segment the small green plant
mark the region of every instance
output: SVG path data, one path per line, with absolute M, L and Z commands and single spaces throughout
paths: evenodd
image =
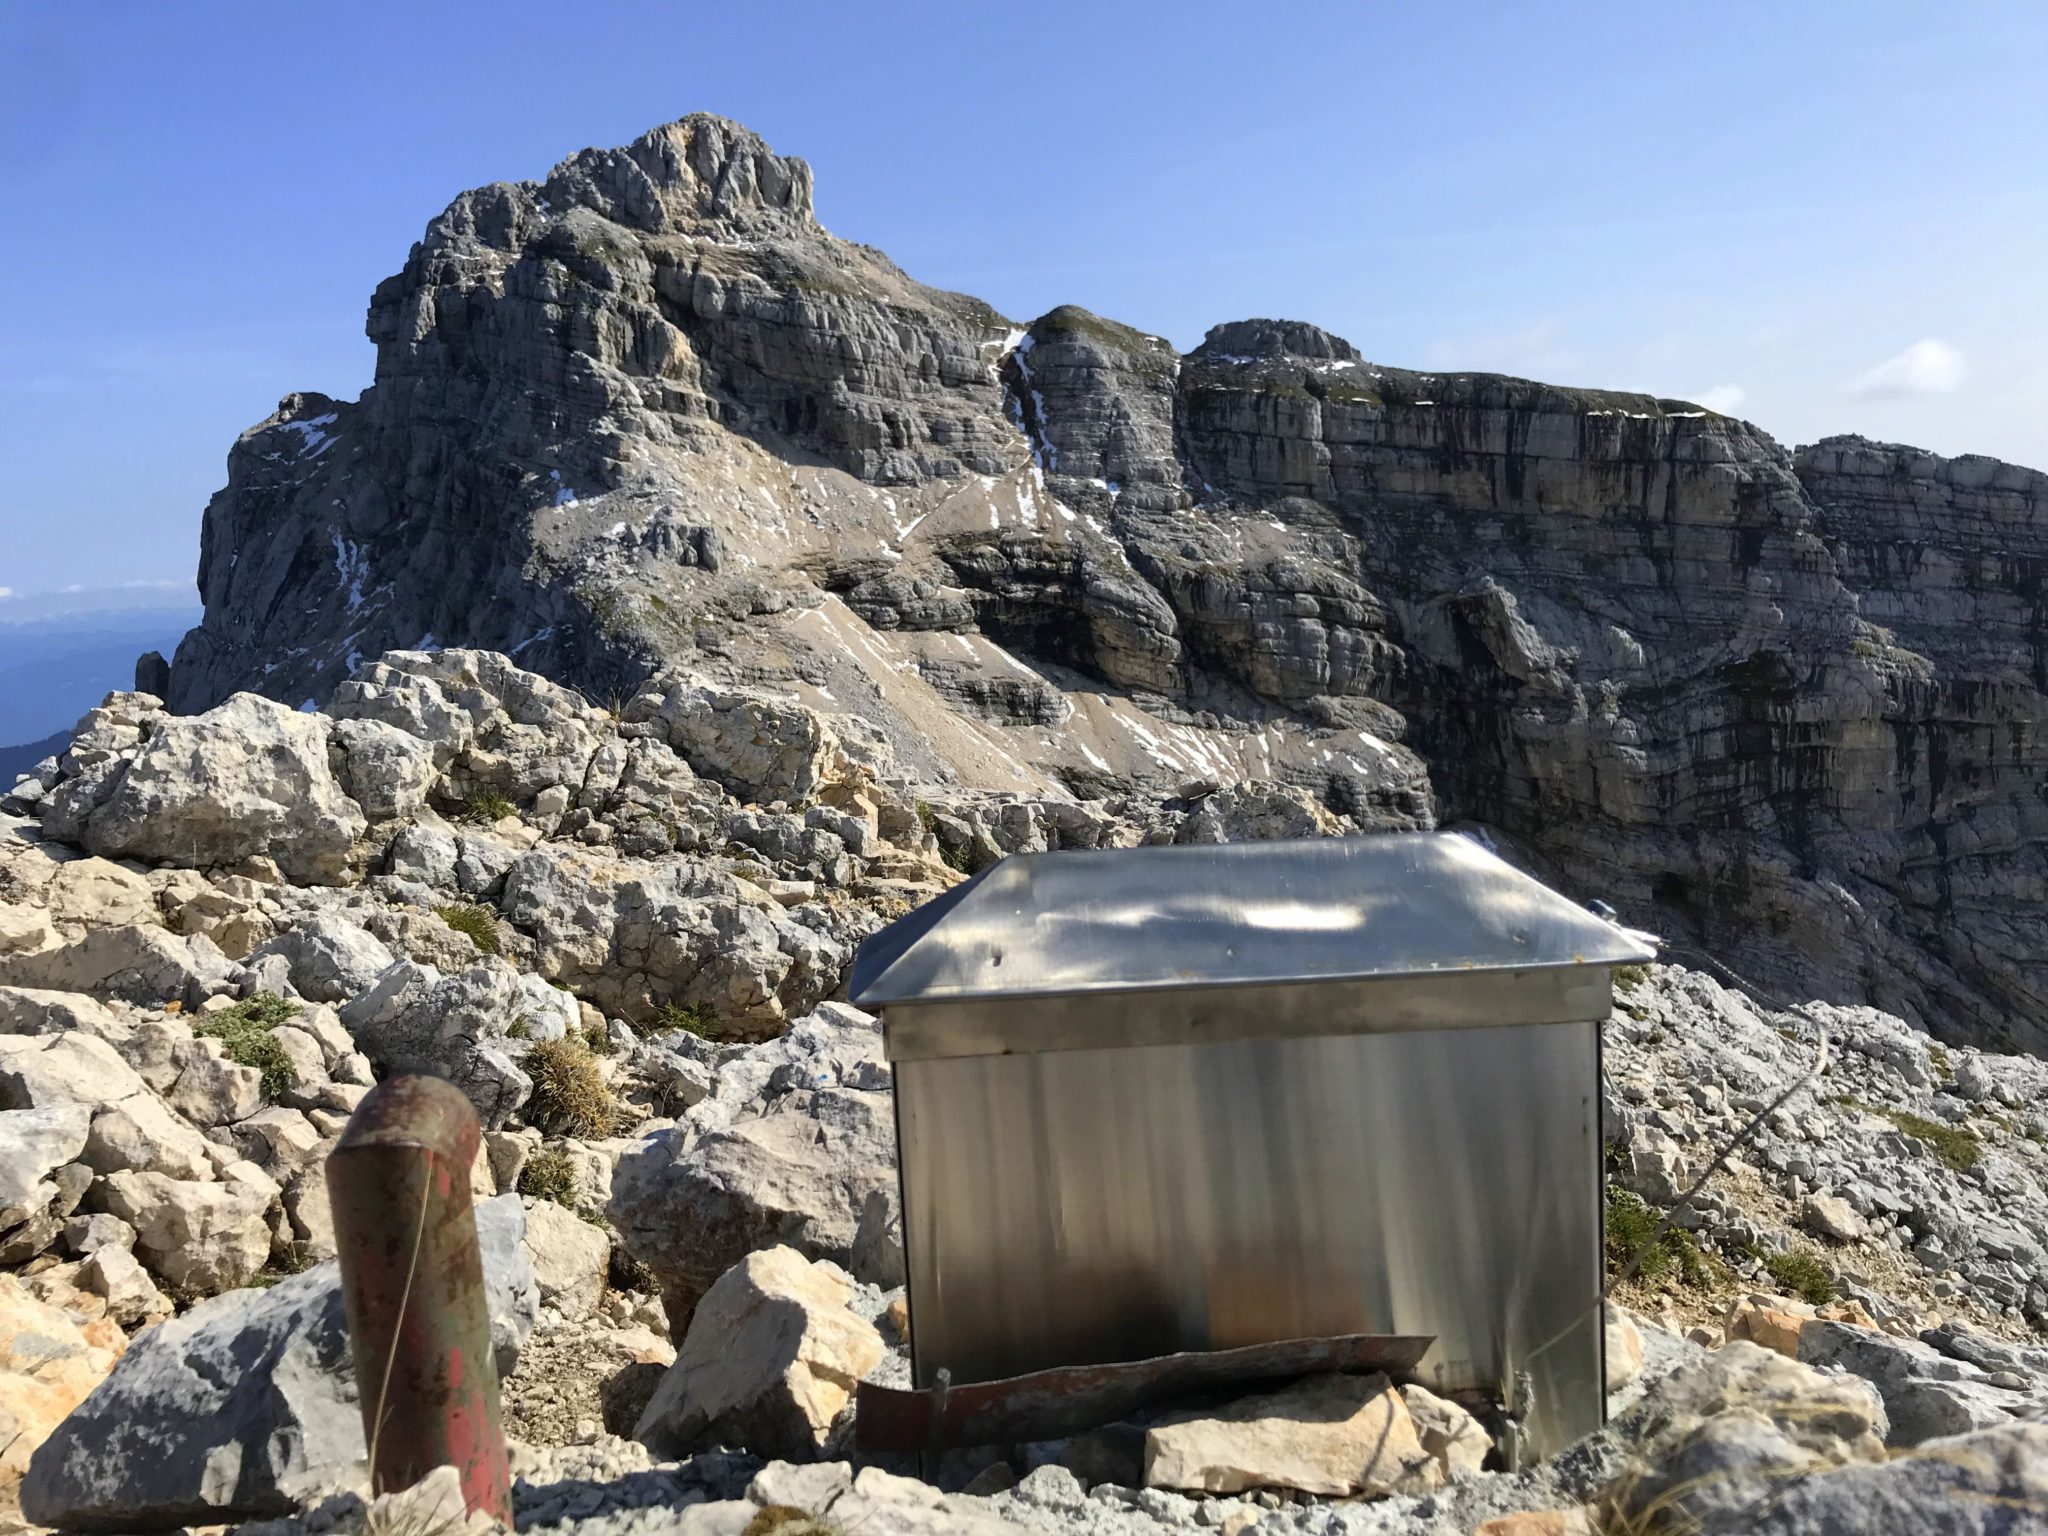
M 1674 1226 L 1658 1234 L 1660 1218 L 1641 1198 L 1630 1191 L 1609 1188 L 1606 1198 L 1606 1248 L 1610 1274 L 1620 1276 L 1635 1265 L 1635 1272 L 1644 1282 L 1654 1283 L 1675 1269 L 1683 1283 L 1699 1289 L 1718 1282 L 1717 1266 L 1701 1252 L 1691 1234 Z
M 236 1014 L 265 1028 L 273 1027 L 289 1022 L 301 1012 L 299 1003 L 274 993 L 258 992 L 215 1017 L 230 1013 Z
M 472 794 L 465 803 L 461 819 L 469 824 L 489 826 L 513 813 L 515 808 L 511 801 L 499 793 L 485 790 Z
M 241 1065 L 257 1069 L 261 1075 L 261 1090 L 266 1098 L 276 1099 L 299 1083 L 295 1067 L 270 1030 L 298 1015 L 298 1005 L 275 994 L 259 993 L 224 1010 L 195 1018 L 195 1033 L 220 1040 L 229 1058 Z
M 714 1010 L 705 1004 L 696 1002 L 682 1003 L 667 1001 L 656 1005 L 653 1010 L 651 1021 L 656 1033 L 679 1030 L 707 1039 L 720 1038 L 720 1023 Z
M 612 1135 L 620 1119 L 617 1105 L 589 1047 L 579 1035 L 567 1035 L 558 1039 L 535 1042 L 526 1052 L 520 1064 L 533 1081 L 533 1090 L 523 1110 L 527 1120 L 547 1134 L 599 1139 Z
M 495 956 L 502 953 L 502 945 L 493 914 L 486 907 L 464 904 L 452 904 L 436 907 L 435 912 L 447 926 L 469 938 L 478 953 Z
M 1649 982 L 1651 969 L 1648 964 L 1626 964 L 1613 967 L 1612 976 L 1614 989 L 1625 997 Z
M 599 1056 L 611 1056 L 615 1051 L 606 1025 L 600 1020 L 594 1020 L 585 1024 L 582 1031 L 582 1038 L 591 1052 Z
M 1956 1172 L 1964 1172 L 1976 1166 L 1981 1157 L 1982 1143 L 1974 1132 L 1945 1125 L 1906 1111 L 1879 1108 L 1875 1112 L 1889 1119 L 1904 1135 L 1927 1144 L 1938 1159 Z
M 1725 1271 L 1712 1257 L 1702 1252 L 1692 1234 L 1683 1230 L 1675 1230 L 1667 1235 L 1667 1242 L 1679 1267 L 1681 1279 L 1688 1285 L 1695 1288 L 1709 1288 L 1721 1283 L 1725 1276 Z
M 506 1033 L 507 1037 L 511 1039 L 525 1040 L 531 1038 L 532 1030 L 530 1022 L 525 1019 L 520 1019 L 507 1026 Z
M 1982 1143 L 1975 1133 L 1942 1124 L 1910 1112 L 1871 1105 L 1851 1095 L 1841 1095 L 1831 1100 L 1836 1106 L 1853 1113 L 1867 1113 L 1889 1120 L 1902 1134 L 1927 1144 L 1939 1159 L 1956 1171 L 1963 1172 L 1975 1166 L 1981 1157 Z
M 940 855 L 944 863 L 949 867 L 964 874 L 974 874 L 971 850 L 965 843 L 951 847 L 941 846 Z
M 1955 1075 L 1951 1058 L 1943 1046 L 1937 1043 L 1931 1043 L 1928 1048 L 1928 1058 L 1936 1073 L 1943 1082 L 1952 1082 Z
M 517 1193 L 534 1198 L 548 1200 L 566 1207 L 573 1206 L 578 1188 L 578 1180 L 574 1160 L 563 1149 L 543 1149 L 533 1153 L 524 1164 L 517 1179 Z
M 1797 1251 L 1763 1255 L 1764 1266 L 1774 1282 L 1784 1291 L 1817 1306 L 1833 1300 L 1837 1294 L 1833 1274 L 1811 1254 Z
M 932 832 L 936 821 L 936 812 L 929 802 L 919 798 L 914 805 L 915 813 L 923 829 L 928 833 Z

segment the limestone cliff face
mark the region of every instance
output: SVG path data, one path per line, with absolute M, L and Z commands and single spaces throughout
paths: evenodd
M 190 710 L 245 686 L 293 701 L 324 697 L 366 655 L 423 642 L 491 647 L 606 698 L 678 661 L 791 688 L 917 776 L 1002 788 L 1195 798 L 1226 782 L 1280 780 L 1368 827 L 1482 820 L 1566 883 L 1778 982 L 1870 999 L 1952 1031 L 2048 1048 L 2048 511 L 2038 473 L 1836 438 L 1793 456 L 1751 426 L 1680 401 L 1379 366 L 1313 325 L 1263 319 L 1220 326 L 1192 353 L 1071 306 L 1018 326 L 975 300 L 918 286 L 878 252 L 834 239 L 811 216 L 809 168 L 723 120 L 699 116 L 564 162 L 543 182 L 489 187 L 458 197 L 371 302 L 377 380 L 354 404 L 298 395 L 240 441 L 206 519 L 201 585 L 208 613 L 177 653 L 171 700 Z
M 2043 913 L 2048 891 L 2048 475 L 1981 456 L 1946 458 L 1905 447 L 1840 436 L 1799 451 L 1796 463 L 1844 580 L 1858 593 L 1862 616 L 1879 630 L 1886 685 L 1873 757 L 1892 759 L 1883 794 L 1860 808 L 1862 825 L 1883 840 L 1887 884 L 1901 903 L 1900 953 L 1877 963 L 1922 977 L 1930 948 L 2014 1023 L 2014 1036 L 2038 1052 L 2048 1014 L 2048 962 Z

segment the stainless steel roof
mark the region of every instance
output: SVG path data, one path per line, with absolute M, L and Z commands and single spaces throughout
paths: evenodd
M 1025 855 L 1007 858 L 866 940 L 855 961 L 849 995 L 859 1005 L 1354 979 L 1645 962 L 1655 950 L 1455 833 L 1418 833 Z

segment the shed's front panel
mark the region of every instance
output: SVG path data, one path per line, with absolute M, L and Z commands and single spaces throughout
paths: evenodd
M 1597 1024 L 1581 1023 L 898 1060 L 896 1070 L 914 1359 L 920 1384 L 944 1365 L 957 1381 L 988 1380 L 1060 1363 L 1093 1363 L 1340 1333 L 1435 1334 L 1423 1379 L 1444 1389 L 1496 1389 L 1517 1369 L 1532 1374 L 1532 1449 L 1547 1455 L 1601 1423 L 1602 1344 L 1595 1306 L 1601 1271 Z M 1259 989 L 1236 994 L 1255 1017 Z

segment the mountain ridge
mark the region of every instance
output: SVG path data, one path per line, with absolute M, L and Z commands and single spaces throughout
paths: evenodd
M 879 252 L 830 237 L 811 212 L 809 167 L 733 124 L 701 114 L 563 161 L 543 181 L 493 184 L 458 196 L 371 300 L 376 380 L 356 402 L 295 395 L 238 442 L 205 523 L 200 581 L 207 615 L 177 651 L 169 702 L 189 712 L 244 687 L 293 703 L 325 698 L 368 657 L 412 646 L 488 647 L 604 699 L 686 665 L 727 683 L 779 685 L 889 752 L 907 780 L 1087 796 L 1134 791 L 1188 797 L 1244 781 L 1305 789 L 1361 829 L 1482 821 L 1572 890 L 1608 898 L 1642 925 L 1694 936 L 1761 979 L 1874 1003 L 1953 1035 L 2042 1050 L 2048 1029 L 2048 477 L 2016 466 L 1837 437 L 1791 452 L 1751 425 L 1679 400 L 1373 365 L 1351 344 L 1303 321 L 1231 321 L 1190 352 L 1070 305 L 1017 325 L 977 299 L 920 286 Z

